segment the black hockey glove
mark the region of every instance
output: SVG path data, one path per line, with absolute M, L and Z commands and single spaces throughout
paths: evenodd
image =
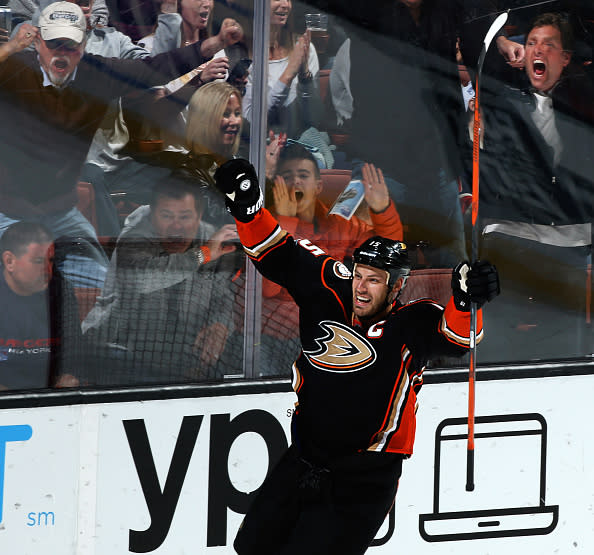
M 217 188 L 225 194 L 225 201 L 227 209 L 237 220 L 246 223 L 252 220 L 257 212 L 263 206 L 263 196 L 259 186 L 258 177 L 254 168 L 250 162 L 244 159 L 233 159 L 226 162 L 217 169 L 214 176 Z
M 491 264 L 487 261 L 478 260 L 472 267 L 465 261 L 457 265 L 452 274 L 452 288 L 455 306 L 458 310 L 468 312 L 472 301 L 476 303 L 478 308 L 482 307 L 485 303 L 495 298 L 500 292 L 499 279 L 496 267 Z

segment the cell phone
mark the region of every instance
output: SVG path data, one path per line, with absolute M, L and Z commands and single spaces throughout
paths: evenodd
M 233 67 L 229 75 L 228 80 L 243 79 L 248 73 L 250 67 L 252 63 L 252 60 L 248 58 L 241 58 Z

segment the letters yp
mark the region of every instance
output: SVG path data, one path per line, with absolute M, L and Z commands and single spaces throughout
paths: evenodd
M 147 530 L 129 530 L 129 551 L 135 553 L 149 553 L 159 548 L 167 538 L 199 432 L 204 418 L 201 414 L 183 417 L 164 486 L 160 484 L 144 420 L 124 420 L 123 424 L 152 523 Z M 207 547 L 225 545 L 227 533 L 227 507 L 240 514 L 245 514 L 256 492 L 242 493 L 234 487 L 228 474 L 228 457 L 233 442 L 243 433 L 252 432 L 260 435 L 266 443 L 269 456 L 269 472 L 287 447 L 286 435 L 279 421 L 271 414 L 262 410 L 249 410 L 231 419 L 229 414 L 214 414 L 210 416 L 209 477 L 207 511 Z

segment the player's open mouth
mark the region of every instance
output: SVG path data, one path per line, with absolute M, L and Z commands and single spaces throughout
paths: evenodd
M 299 190 L 295 191 L 295 197 L 297 201 L 303 200 L 302 199 L 304 195 L 302 191 L 297 191 Z
M 545 73 L 546 67 L 545 63 L 540 60 L 534 60 L 533 63 L 533 70 L 534 74 L 538 76 L 542 76 Z
M 356 297 L 355 297 L 358 304 L 366 304 L 370 302 L 370 299 L 356 295 Z

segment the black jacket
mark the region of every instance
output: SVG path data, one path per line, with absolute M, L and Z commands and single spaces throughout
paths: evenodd
M 587 77 L 577 74 L 564 77 L 554 89 L 551 95 L 556 125 L 563 147 L 559 163 L 555 165 L 552 148 L 547 144 L 531 118 L 537 104 L 534 95 L 529 89 L 502 89 L 499 94 L 483 97 L 484 147 L 480 153 L 480 213 L 482 218 L 494 218 L 533 223 L 559 225 L 592 222 L 594 191 L 594 93 Z M 472 170 L 470 142 L 466 154 L 468 172 Z

